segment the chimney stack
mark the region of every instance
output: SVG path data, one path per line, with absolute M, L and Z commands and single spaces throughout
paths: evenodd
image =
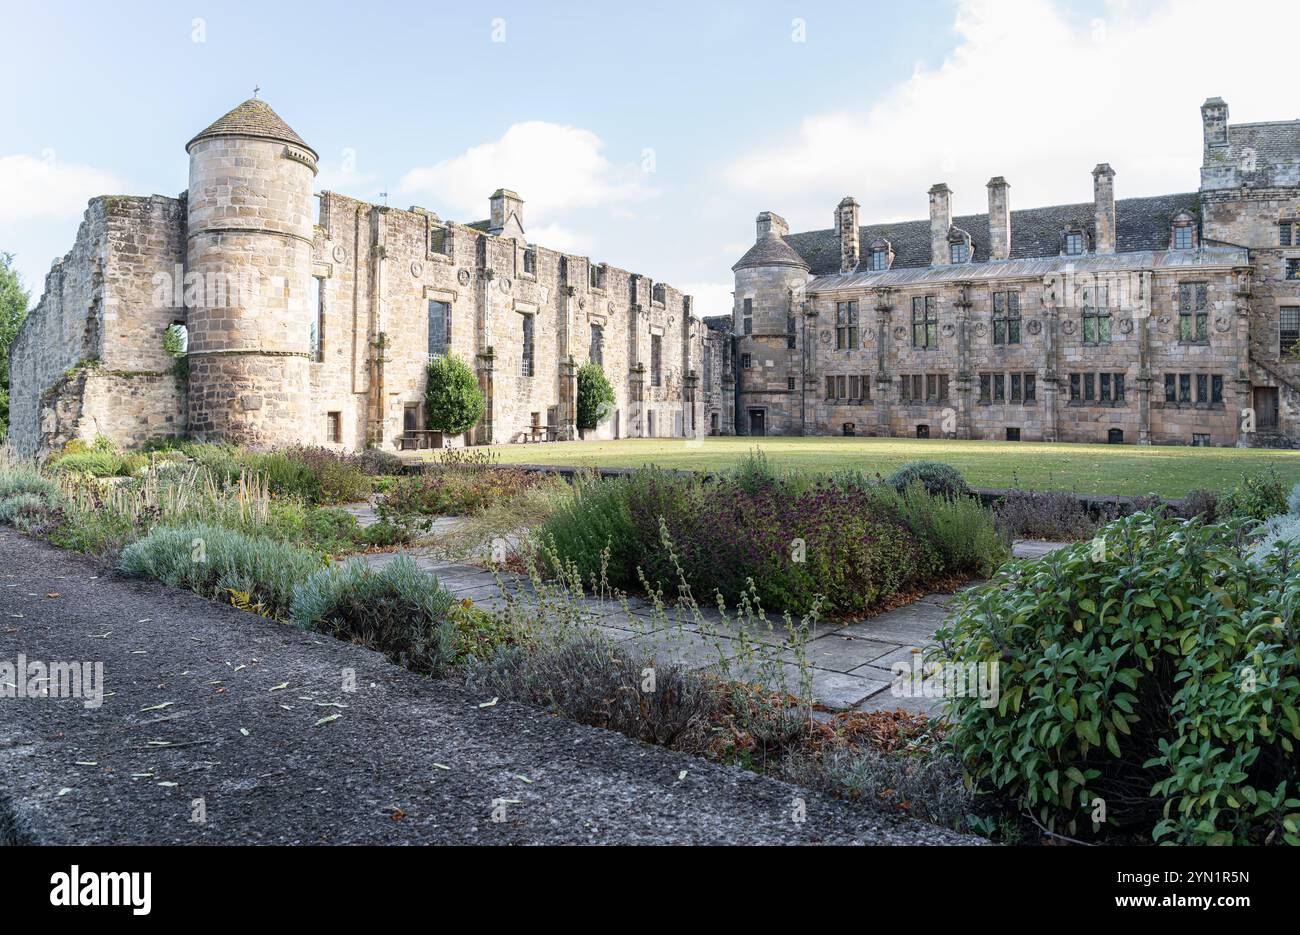
M 785 219 L 771 211 L 763 211 L 757 217 L 757 239 L 762 240 L 770 236 L 782 237 L 789 232 L 789 227 Z
M 523 233 L 522 218 L 522 206 L 524 202 L 517 193 L 502 188 L 495 191 L 490 197 L 490 211 L 489 232 L 495 235 L 522 238 Z
M 1095 253 L 1100 254 L 1114 254 L 1116 249 L 1116 214 L 1114 192 L 1114 170 L 1106 163 L 1101 163 L 1093 169 L 1094 185 L 1095 219 Z
M 1009 207 L 1009 184 L 1002 176 L 993 177 L 987 184 L 988 194 L 989 261 L 1006 260 L 1010 258 L 1011 246 L 1010 212 Z
M 948 263 L 950 259 L 948 237 L 952 222 L 951 197 L 952 193 L 946 183 L 938 183 L 929 190 L 931 241 L 931 265 L 943 265 Z
M 847 196 L 838 204 L 837 221 L 841 250 L 841 273 L 850 273 L 857 270 L 860 260 L 859 227 L 859 205 L 851 196 Z

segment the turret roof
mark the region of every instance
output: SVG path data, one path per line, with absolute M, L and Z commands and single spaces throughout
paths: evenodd
M 187 152 L 199 141 L 215 137 L 248 137 L 283 142 L 306 149 L 319 159 L 318 154 L 263 100 L 254 98 L 245 101 L 224 115 L 193 138 L 186 146 Z
M 805 269 L 809 269 L 809 263 L 778 235 L 773 233 L 759 239 L 732 268 L 733 271 L 745 268 L 773 266 L 790 266 Z

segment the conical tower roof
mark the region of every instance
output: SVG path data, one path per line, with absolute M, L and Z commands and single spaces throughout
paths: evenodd
M 747 268 L 773 266 L 788 266 L 805 269 L 809 269 L 809 263 L 791 247 L 778 235 L 773 233 L 759 239 L 733 267 L 733 271 Z
M 224 115 L 193 138 L 186 146 L 187 153 L 198 141 L 216 137 L 248 137 L 282 142 L 306 149 L 318 160 L 319 156 L 264 100 L 254 98 L 245 101 Z

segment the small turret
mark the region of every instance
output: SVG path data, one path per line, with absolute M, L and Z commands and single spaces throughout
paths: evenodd
M 305 441 L 303 414 L 309 411 L 309 373 L 315 310 L 311 308 L 314 202 L 312 189 L 319 156 L 263 100 L 248 99 L 195 136 L 186 147 L 189 156 L 187 279 L 203 284 L 187 313 L 189 332 L 189 429 L 197 438 L 223 438 L 240 444 L 271 445 Z

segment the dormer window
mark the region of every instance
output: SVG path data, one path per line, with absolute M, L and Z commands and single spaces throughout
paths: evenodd
M 536 250 L 532 248 L 526 248 L 523 253 L 523 265 L 522 270 L 525 275 L 536 275 Z
M 1064 242 L 1064 251 L 1066 255 L 1082 255 L 1084 251 L 1084 239 L 1082 231 L 1069 231 L 1065 233 Z
M 1171 250 L 1189 250 L 1194 249 L 1198 246 L 1196 232 L 1196 219 L 1190 212 L 1183 210 L 1176 215 L 1171 224 L 1170 246 Z
M 889 270 L 892 264 L 893 254 L 891 243 L 884 239 L 878 239 L 870 243 L 868 265 L 870 271 L 876 272 Z
M 967 232 L 959 228 L 953 227 L 948 236 L 950 252 L 950 263 L 955 264 L 962 264 L 969 263 L 972 259 L 972 244 L 970 236 Z
M 604 285 L 604 272 L 602 267 L 592 262 L 589 266 L 589 289 L 603 289 Z

